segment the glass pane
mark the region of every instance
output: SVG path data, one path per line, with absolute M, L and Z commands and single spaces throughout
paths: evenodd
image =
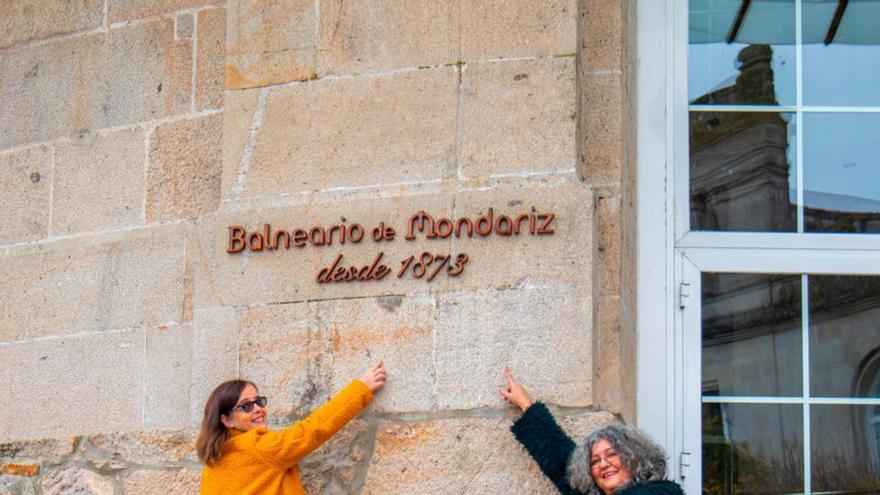
M 803 104 L 812 105 L 839 106 L 844 105 L 869 106 L 880 105 L 880 92 L 876 91 L 880 84 L 880 31 L 876 25 L 880 16 L 880 2 L 849 2 L 845 5 L 837 29 L 833 31 L 832 24 L 840 2 L 827 0 L 822 2 L 805 2 L 803 8 L 804 45 L 802 49 L 804 76 Z
M 804 115 L 804 175 L 805 231 L 810 232 L 859 232 L 880 233 L 880 161 L 876 152 L 877 144 L 880 140 L 880 114 L 823 113 Z
M 693 104 L 772 104 L 792 105 L 796 104 L 795 81 L 795 13 L 794 2 L 782 2 L 770 0 L 754 0 L 741 16 L 740 6 L 744 3 L 739 0 L 689 0 L 688 99 Z M 735 29 L 735 37 L 730 39 Z
M 759 494 L 778 494 L 803 492 L 803 408 L 799 405 L 753 404 L 703 404 L 702 410 L 703 482 L 703 493 L 715 495 L 740 493 Z
M 880 390 L 876 390 L 874 381 L 880 370 L 880 286 L 880 277 L 858 276 L 818 276 L 808 275 L 809 291 L 810 373 L 810 382 L 811 397 L 880 397 Z
M 840 405 L 812 405 L 810 412 L 811 444 L 811 480 L 813 492 L 826 492 L 872 494 L 880 493 L 880 460 L 878 460 L 878 440 L 876 426 L 880 420 L 870 406 Z
M 702 378 L 704 395 L 739 396 L 802 396 L 802 358 L 801 277 L 797 275 L 749 274 L 725 274 L 703 273 L 702 278 Z
M 690 178 L 691 230 L 748 231 L 797 231 L 796 207 L 793 200 L 796 189 L 795 115 L 790 113 L 760 112 L 690 112 Z

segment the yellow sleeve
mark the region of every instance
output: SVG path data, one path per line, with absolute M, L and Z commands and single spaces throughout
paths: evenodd
M 329 439 L 367 406 L 372 400 L 372 392 L 361 380 L 355 380 L 307 417 L 284 430 L 277 432 L 268 431 L 257 438 L 255 445 L 258 454 L 268 462 L 284 470 L 289 469 Z

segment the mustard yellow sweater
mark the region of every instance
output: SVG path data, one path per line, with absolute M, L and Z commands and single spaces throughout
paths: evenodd
M 220 459 L 212 466 L 205 466 L 202 472 L 200 494 L 205 495 L 301 495 L 305 493 L 302 486 L 298 464 L 304 457 L 316 449 L 344 426 L 372 401 L 372 393 L 362 381 L 355 380 L 330 400 L 304 419 L 279 432 L 274 432 L 262 427 L 235 434 L 225 442 Z

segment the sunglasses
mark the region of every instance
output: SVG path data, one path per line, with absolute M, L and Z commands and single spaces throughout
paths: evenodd
M 250 413 L 255 405 L 262 408 L 266 407 L 267 403 L 267 399 L 265 396 L 261 396 L 252 401 L 246 401 L 239 404 L 234 407 L 233 410 L 240 409 L 245 413 Z

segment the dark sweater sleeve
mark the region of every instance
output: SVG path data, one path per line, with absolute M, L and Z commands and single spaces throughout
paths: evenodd
M 566 495 L 578 493 L 569 484 L 567 478 L 567 466 L 569 458 L 575 448 L 575 444 L 557 423 L 545 405 L 540 402 L 536 402 L 526 410 L 520 418 L 513 423 L 511 430 L 516 438 L 524 447 L 537 463 L 542 471 L 554 484 L 562 494 Z

